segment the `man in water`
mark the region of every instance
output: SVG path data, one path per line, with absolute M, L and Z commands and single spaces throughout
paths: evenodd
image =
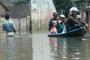
M 87 31 L 87 27 L 88 27 L 86 23 L 81 19 L 81 15 L 77 15 L 77 18 L 78 22 L 82 24 L 81 26 L 85 28 Z
M 3 30 L 6 32 L 6 35 L 10 35 L 9 34 L 13 35 L 14 33 L 15 31 L 16 33 L 15 26 L 14 22 L 10 20 L 10 18 L 9 14 L 6 14 L 5 17 L 5 21 L 2 25 Z
M 79 28 L 82 24 L 81 23 L 77 21 L 77 15 L 78 9 L 76 7 L 72 7 L 70 10 L 70 13 L 66 23 L 66 27 L 67 31 L 71 31 L 71 30 Z
M 55 12 L 53 14 L 53 18 L 50 19 L 49 26 L 49 30 L 48 28 L 49 32 L 53 26 L 53 23 L 55 23 L 57 19 L 58 14 Z

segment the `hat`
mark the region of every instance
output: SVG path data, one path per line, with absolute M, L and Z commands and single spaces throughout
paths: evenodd
M 66 17 L 64 15 L 60 15 L 60 17 Z
M 81 15 L 77 15 L 77 18 L 81 18 Z
M 78 12 L 78 9 L 76 7 L 72 7 L 70 10 L 70 12 L 74 11 Z

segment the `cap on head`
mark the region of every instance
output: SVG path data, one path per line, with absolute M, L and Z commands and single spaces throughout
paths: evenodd
M 61 18 L 65 18 L 65 15 L 60 15 Z
M 77 18 L 81 18 L 81 15 L 77 15 Z
M 73 11 L 78 12 L 78 9 L 76 7 L 72 7 L 70 10 L 71 13 Z

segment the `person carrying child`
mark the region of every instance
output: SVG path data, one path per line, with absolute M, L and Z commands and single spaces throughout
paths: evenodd
M 57 32 L 56 24 L 57 25 L 56 21 L 55 20 L 52 25 L 53 25 L 52 28 L 51 28 L 49 33 L 52 34 L 56 34 Z

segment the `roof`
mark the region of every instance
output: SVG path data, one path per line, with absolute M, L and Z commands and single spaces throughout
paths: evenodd
M 0 0 L 0 4 L 7 10 L 10 10 L 3 4 Z
M 17 0 L 0 0 L 0 2 L 2 2 L 6 7 L 11 6 L 13 6 L 13 3 Z

